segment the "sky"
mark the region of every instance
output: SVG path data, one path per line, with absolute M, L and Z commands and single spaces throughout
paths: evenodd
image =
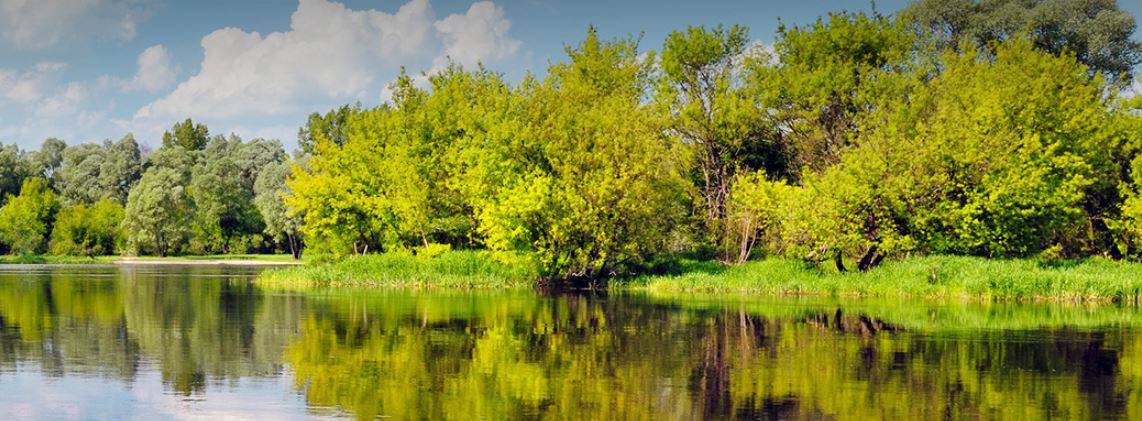
M 501 0 L 489 1 L 419 0 L 0 0 L 0 141 L 33 150 L 48 137 L 58 137 L 72 144 L 117 139 L 130 132 L 144 145 L 158 146 L 163 130 L 188 117 L 208 125 L 212 133 L 279 139 L 291 150 L 296 143 L 296 133 L 308 114 L 355 102 L 371 107 L 388 100 L 387 85 L 398 77 L 402 68 L 415 75 L 436 70 L 450 59 L 468 67 L 480 63 L 514 81 L 531 72 L 542 73 L 548 64 L 564 60 L 564 46 L 580 41 L 592 23 L 604 37 L 637 37 L 643 49 L 657 49 L 668 33 L 691 25 L 744 24 L 757 42 L 772 43 L 778 23 L 806 24 L 833 10 L 869 11 L 875 6 L 867 0 L 654 1 L 650 0 Z M 874 3 L 880 13 L 894 13 L 908 0 L 879 0 Z M 1120 6 L 1142 17 L 1142 0 L 1120 0 Z

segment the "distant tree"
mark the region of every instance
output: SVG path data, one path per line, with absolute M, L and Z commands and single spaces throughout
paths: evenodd
M 106 151 L 99 144 L 87 143 L 67 147 L 63 153 L 63 164 L 56 173 L 56 188 L 60 193 L 65 204 L 94 203 L 103 197 L 105 193 L 101 180 L 101 171 L 104 165 Z
M 958 47 L 960 42 L 969 41 L 982 48 L 989 48 L 996 42 L 1007 41 L 1026 31 L 1036 48 L 1057 55 L 1067 52 L 1074 54 L 1079 61 L 1112 80 L 1127 83 L 1132 77 L 1133 68 L 1142 60 L 1142 43 L 1131 39 L 1136 27 L 1135 17 L 1119 7 L 1115 0 L 919 0 L 911 4 L 899 14 L 903 19 L 927 31 L 941 49 Z
M 92 205 L 81 203 L 64 207 L 57 216 L 51 236 L 50 249 L 53 254 L 62 255 L 97 256 L 114 254 L 121 235 L 120 226 L 124 216 L 124 208 L 112 198 L 104 198 Z
M 188 151 L 194 151 L 202 149 L 206 146 L 210 138 L 208 128 L 202 124 L 196 124 L 189 118 L 183 122 L 175 124 L 171 129 L 164 133 L 162 146 L 165 148 L 176 146 L 180 147 Z
M 12 144 L 10 145 L 0 145 L 0 197 L 6 198 L 12 195 L 16 195 L 20 191 L 23 181 L 34 173 L 34 165 L 17 145 Z
M 44 251 L 58 205 L 57 196 L 48 186 L 46 180 L 38 177 L 33 177 L 25 180 L 18 196 L 10 197 L 5 205 L 0 210 L 0 241 L 7 245 L 11 253 L 18 254 L 38 253 Z
M 99 170 L 99 182 L 103 197 L 109 197 L 121 204 L 125 204 L 130 190 L 143 174 L 143 164 L 140 148 L 133 135 L 129 134 L 115 142 L 107 141 L 103 145 L 104 157 Z
M 39 150 L 32 155 L 35 167 L 33 172 L 38 176 L 42 177 L 50 181 L 54 181 L 54 173 L 63 164 L 63 155 L 67 145 L 64 141 L 56 138 L 49 138 L 44 141 Z
M 264 232 L 277 241 L 286 243 L 295 259 L 300 258 L 301 254 L 301 232 L 302 218 L 290 209 L 285 203 L 285 197 L 291 193 L 286 182 L 291 172 L 291 166 L 286 163 L 278 163 L 265 166 L 259 175 L 254 187 L 255 196 L 254 201 L 261 215 L 265 225 Z
M 165 256 L 172 253 L 180 252 L 187 243 L 190 232 L 193 213 L 193 204 L 187 192 L 182 175 L 172 168 L 155 167 L 147 171 L 130 193 L 126 206 L 122 228 L 126 233 L 127 247 L 131 252 Z
M 360 103 L 352 106 L 346 105 L 323 114 L 315 112 L 310 114 L 305 125 L 298 131 L 298 145 L 302 153 L 307 155 L 313 153 L 317 142 L 317 136 L 323 136 L 333 144 L 339 146 L 344 144 L 347 135 L 346 130 L 347 117 L 361 110 Z

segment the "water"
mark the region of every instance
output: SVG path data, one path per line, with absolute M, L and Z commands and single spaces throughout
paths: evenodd
M 1105 306 L 944 304 L 815 299 L 686 296 L 660 297 L 632 294 L 550 296 L 527 292 L 332 291 L 304 293 L 263 289 L 249 282 L 259 269 L 203 266 L 72 267 L 22 266 L 0 268 L 0 419 L 190 419 L 411 418 L 513 419 L 878 418 L 913 419 L 954 418 L 1142 418 L 1142 312 L 1134 308 Z

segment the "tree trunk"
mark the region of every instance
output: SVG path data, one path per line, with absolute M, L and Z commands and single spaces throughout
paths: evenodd
M 867 250 L 858 263 L 858 271 L 864 272 L 875 267 L 880 263 L 884 256 L 879 250 L 878 246 L 874 245 Z
M 843 254 L 839 251 L 834 254 L 834 261 L 836 268 L 839 272 L 847 272 L 847 269 L 844 264 L 843 259 Z
M 298 247 L 297 242 L 294 236 L 287 234 L 287 239 L 289 243 L 290 249 L 292 255 L 295 260 L 300 260 L 300 251 Z

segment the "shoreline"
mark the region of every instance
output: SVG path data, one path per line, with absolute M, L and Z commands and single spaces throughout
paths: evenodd
M 114 265 L 161 265 L 184 266 L 201 266 L 205 265 L 224 266 L 298 266 L 304 263 L 297 261 L 252 260 L 248 259 L 216 259 L 182 260 L 146 259 L 124 258 L 107 262 Z
M 1142 264 L 1096 258 L 1070 261 L 1043 261 L 1035 259 L 990 259 L 975 257 L 935 255 L 895 260 L 867 272 L 841 273 L 804 262 L 777 258 L 753 261 L 737 266 L 723 266 L 712 262 L 682 259 L 660 273 L 613 279 L 595 287 L 606 292 L 637 291 L 658 295 L 707 294 L 731 296 L 873 298 L 920 300 L 986 302 L 1039 302 L 1142 305 Z M 535 287 L 533 273 L 509 263 L 498 262 L 490 254 L 474 252 L 451 252 L 432 258 L 373 255 L 355 257 L 333 263 L 273 268 L 259 274 L 258 283 L 301 289 L 343 288 L 362 289 L 459 289 L 463 290 L 526 289 Z

